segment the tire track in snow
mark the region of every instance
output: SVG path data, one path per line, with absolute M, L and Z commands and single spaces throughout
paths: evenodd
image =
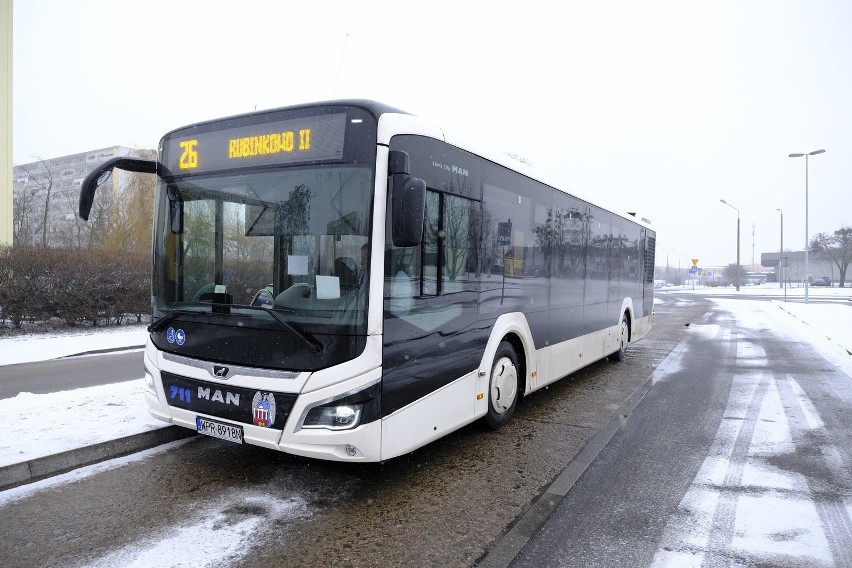
M 748 330 L 733 333 L 732 347 L 736 345 L 736 369 L 752 369 L 734 377 L 724 416 L 707 457 L 666 528 L 653 561 L 652 566 L 717 566 L 763 564 L 785 566 L 852 566 L 852 526 L 849 521 L 852 510 L 842 496 L 849 496 L 850 481 L 837 447 L 827 440 L 824 426 L 811 402 L 791 377 L 776 377 L 765 369 L 768 360 L 758 337 L 736 343 L 737 334 Z M 828 488 L 810 486 L 811 469 L 788 466 L 803 459 L 813 462 L 813 452 L 807 453 L 807 444 L 813 445 L 815 435 L 819 466 L 837 483 Z
M 713 518 L 709 539 L 709 554 L 705 556 L 702 566 L 718 566 L 727 559 L 718 557 L 716 551 L 727 550 L 730 546 L 734 531 L 739 496 L 736 492 L 724 490 L 741 487 L 747 460 L 759 413 L 770 384 L 770 375 L 762 372 L 742 416 L 730 417 L 726 411 L 725 419 L 741 421 L 739 431 L 731 446 L 730 453 L 727 457 L 728 467 L 721 488 L 721 494 Z M 751 375 L 740 377 L 740 381 L 748 381 Z
M 842 495 L 849 497 L 852 490 L 852 480 L 844 467 L 836 447 L 832 442 L 813 404 L 792 376 L 787 375 L 785 380 L 779 381 L 779 390 L 788 417 L 792 437 L 797 450 L 796 456 L 807 461 L 808 473 L 807 481 L 810 491 L 814 496 L 814 501 L 821 525 L 836 566 L 852 567 L 852 520 Z

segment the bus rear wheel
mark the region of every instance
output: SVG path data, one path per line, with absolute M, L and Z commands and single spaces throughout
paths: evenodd
M 519 368 L 517 355 L 511 344 L 507 341 L 502 341 L 498 347 L 490 375 L 488 398 L 489 402 L 488 411 L 485 417 L 485 422 L 491 429 L 496 430 L 508 423 L 517 405 L 519 396 Z

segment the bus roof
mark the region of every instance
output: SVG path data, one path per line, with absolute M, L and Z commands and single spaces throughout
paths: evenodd
M 197 126 L 246 117 L 310 107 L 335 106 L 349 106 L 362 108 L 374 116 L 379 123 L 378 142 L 386 145 L 390 143 L 390 137 L 400 133 L 426 136 L 439 139 L 451 145 L 508 168 L 558 190 L 570 194 L 591 204 L 602 207 L 619 216 L 651 229 L 651 221 L 637 213 L 631 212 L 621 212 L 611 206 L 591 200 L 574 191 L 569 191 L 546 179 L 533 167 L 482 141 L 454 131 L 448 136 L 445 128 L 430 120 L 378 101 L 367 99 L 337 99 L 298 104 L 229 116 L 201 122 L 175 129 L 167 133 L 164 137 L 190 126 Z

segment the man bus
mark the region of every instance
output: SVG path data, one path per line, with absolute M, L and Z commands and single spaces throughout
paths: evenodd
M 503 157 L 481 153 L 447 139 L 440 128 L 425 120 L 374 101 L 340 100 L 258 112 L 193 125 L 170 132 L 161 140 L 157 162 L 117 157 L 86 177 L 81 190 L 80 216 L 87 219 L 97 185 L 114 168 L 157 174 L 152 273 L 152 319 L 144 355 L 147 409 L 158 419 L 237 443 L 250 443 L 303 456 L 342 461 L 378 461 L 402 455 L 478 419 L 497 429 L 508 422 L 520 398 L 603 357 L 621 358 L 629 344 L 646 335 L 652 324 L 655 233 L 645 221 L 606 210 L 521 172 Z

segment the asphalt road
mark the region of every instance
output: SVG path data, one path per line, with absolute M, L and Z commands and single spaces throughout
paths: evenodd
M 108 384 L 142 377 L 144 373 L 143 364 L 143 351 L 139 349 L 134 351 L 65 358 L 39 362 L 15 364 L 0 367 L 0 399 L 15 397 L 19 392 L 48 393 L 77 388 Z
M 852 451 L 848 442 L 852 435 L 852 382 L 812 348 L 774 326 L 771 319 L 747 313 L 754 302 L 735 302 L 735 311 L 710 310 L 707 318 L 690 326 L 692 336 L 677 365 L 651 388 L 627 421 L 581 477 L 542 528 L 510 564 L 514 567 L 631 566 L 852 566 L 852 510 L 846 508 L 852 496 Z M 671 303 L 658 307 L 659 318 L 675 307 Z

